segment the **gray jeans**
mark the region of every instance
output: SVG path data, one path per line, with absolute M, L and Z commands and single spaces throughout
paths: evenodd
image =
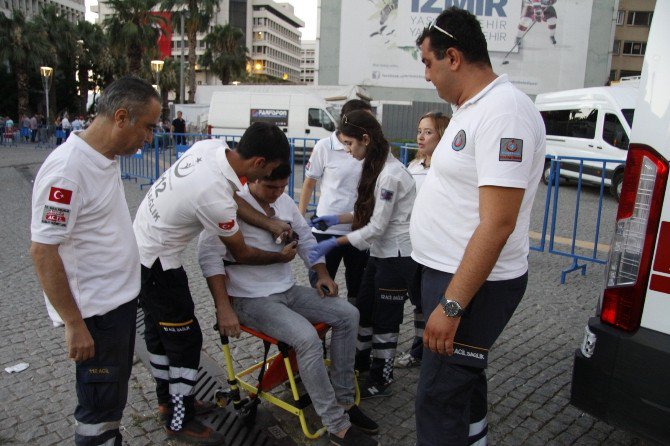
M 354 403 L 355 390 L 354 381 L 354 362 L 359 315 L 358 310 L 344 299 L 336 297 L 319 297 L 315 289 L 296 285 L 285 292 L 259 298 L 234 297 L 233 306 L 242 324 L 291 345 L 295 350 L 301 378 L 314 406 L 316 412 L 329 432 L 334 433 L 347 429 L 350 425 L 349 419 L 342 406 L 348 406 Z M 329 379 L 323 360 L 322 344 L 312 323 L 323 322 L 329 324 L 332 328 L 330 351 L 331 366 Z

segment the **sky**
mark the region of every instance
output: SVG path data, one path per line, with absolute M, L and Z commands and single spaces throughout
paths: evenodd
M 289 3 L 293 5 L 295 14 L 300 19 L 305 22 L 305 27 L 300 29 L 303 40 L 312 40 L 316 38 L 316 28 L 317 20 L 316 16 L 317 10 L 317 0 L 285 0 L 278 3 Z M 90 7 L 97 4 L 97 0 L 85 0 L 86 10 L 86 19 L 93 22 L 98 14 L 90 13 Z

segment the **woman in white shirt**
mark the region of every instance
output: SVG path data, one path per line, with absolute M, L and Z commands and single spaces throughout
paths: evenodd
M 414 159 L 409 163 L 408 168 L 415 181 L 417 194 L 422 185 L 430 168 L 431 157 L 449 122 L 449 118 L 440 111 L 432 111 L 422 115 L 418 123 L 417 138 L 418 150 Z M 410 350 L 396 357 L 395 366 L 403 368 L 415 367 L 421 364 L 423 349 L 423 333 L 425 326 L 425 322 L 421 306 L 420 284 L 421 280 L 421 272 L 417 271 L 414 285 L 410 291 L 409 297 L 414 307 L 414 321 L 415 337 Z
M 354 111 L 342 117 L 339 137 L 346 149 L 355 159 L 364 160 L 353 213 L 321 216 L 314 221 L 323 221 L 329 226 L 344 223 L 352 223 L 352 233 L 323 241 L 311 249 L 310 258 L 318 258 L 339 246 L 350 244 L 361 250 L 370 249 L 370 258 L 364 271 L 357 301 L 360 316 L 356 360 L 356 367 L 359 371 L 370 370 L 367 382 L 361 390 L 361 399 L 392 395 L 389 386 L 393 381 L 393 362 L 397 346 L 399 326 L 402 322 L 404 302 L 415 275 L 417 264 L 410 256 L 412 250 L 409 235 L 409 222 L 416 193 L 414 181 L 407 169 L 392 155 L 379 123 L 371 114 L 363 111 Z

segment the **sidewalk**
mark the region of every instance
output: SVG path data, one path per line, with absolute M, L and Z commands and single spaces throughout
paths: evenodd
M 591 316 L 601 285 L 603 266 L 590 265 L 587 276 L 571 276 L 567 285 L 559 286 L 557 271 L 565 267 L 565 259 L 532 251 L 529 285 L 525 297 L 509 325 L 492 351 L 489 371 L 489 443 L 499 445 L 569 445 L 645 445 L 644 441 L 583 414 L 568 404 L 573 352 L 581 341 L 585 321 Z M 48 445 L 71 444 L 74 424 L 72 413 L 75 404 L 73 364 L 65 358 L 63 330 L 52 327 L 44 309 L 43 298 L 29 257 L 31 181 L 48 152 L 28 145 L 15 148 L 0 147 L 0 207 L 3 211 L 4 224 L 0 225 L 0 273 L 3 278 L 0 312 L 3 323 L 0 329 L 0 402 L 0 445 Z M 379 439 L 383 445 L 414 445 L 414 396 L 419 370 L 397 369 L 393 397 L 362 402 L 362 406 L 381 426 Z M 151 376 L 141 363 L 136 363 L 130 383 L 129 401 L 123 421 L 124 438 L 128 445 L 137 446 L 179 443 L 167 441 L 155 414 L 156 403 Z M 209 328 L 214 324 L 213 304 L 195 257 L 195 246 L 192 242 L 185 255 L 185 264 L 196 305 L 196 313 L 204 332 L 204 351 L 224 367 L 218 336 Z M 245 338 L 233 342 L 234 356 L 240 366 L 246 366 L 263 354 L 261 344 Z M 303 440 L 295 417 L 274 412 L 276 417 L 285 420 L 282 427 L 300 444 L 326 445 L 325 438 L 311 443 Z M 145 193 L 134 182 L 125 182 L 127 199 L 132 216 Z M 401 351 L 408 349 L 413 333 L 410 304 L 405 307 L 406 318 L 401 330 Z M 14 374 L 4 373 L 4 368 L 20 362 L 30 363 L 28 370 Z M 305 268 L 299 260 L 292 264 L 301 285 L 307 283 Z M 340 275 L 337 281 L 344 290 L 344 282 Z

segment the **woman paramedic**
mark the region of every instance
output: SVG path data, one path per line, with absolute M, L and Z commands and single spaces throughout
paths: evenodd
M 353 214 L 328 215 L 317 218 L 330 226 L 343 223 L 352 223 L 352 233 L 323 241 L 311 249 L 310 258 L 317 258 L 340 246 L 350 244 L 361 250 L 370 249 L 370 258 L 364 271 L 357 302 L 360 315 L 356 360 L 356 367 L 360 372 L 369 370 L 369 376 L 361 391 L 361 399 L 392 395 L 389 385 L 393 382 L 393 362 L 397 346 L 399 327 L 402 322 L 404 302 L 418 266 L 411 257 L 411 246 L 409 234 L 409 222 L 416 193 L 414 180 L 406 168 L 392 155 L 379 123 L 371 114 L 363 111 L 354 111 L 342 117 L 340 129 L 340 138 L 347 152 L 363 162 Z
M 417 137 L 418 150 L 415 157 L 407 166 L 415 181 L 417 194 L 420 189 L 430 168 L 431 157 L 449 122 L 449 118 L 440 111 L 431 111 L 421 116 L 418 124 Z M 395 367 L 406 368 L 420 366 L 423 350 L 423 333 L 425 322 L 422 311 L 420 290 L 421 278 L 421 271 L 417 271 L 414 286 L 409 295 L 414 307 L 414 322 L 415 336 L 410 350 L 399 355 L 395 361 Z

